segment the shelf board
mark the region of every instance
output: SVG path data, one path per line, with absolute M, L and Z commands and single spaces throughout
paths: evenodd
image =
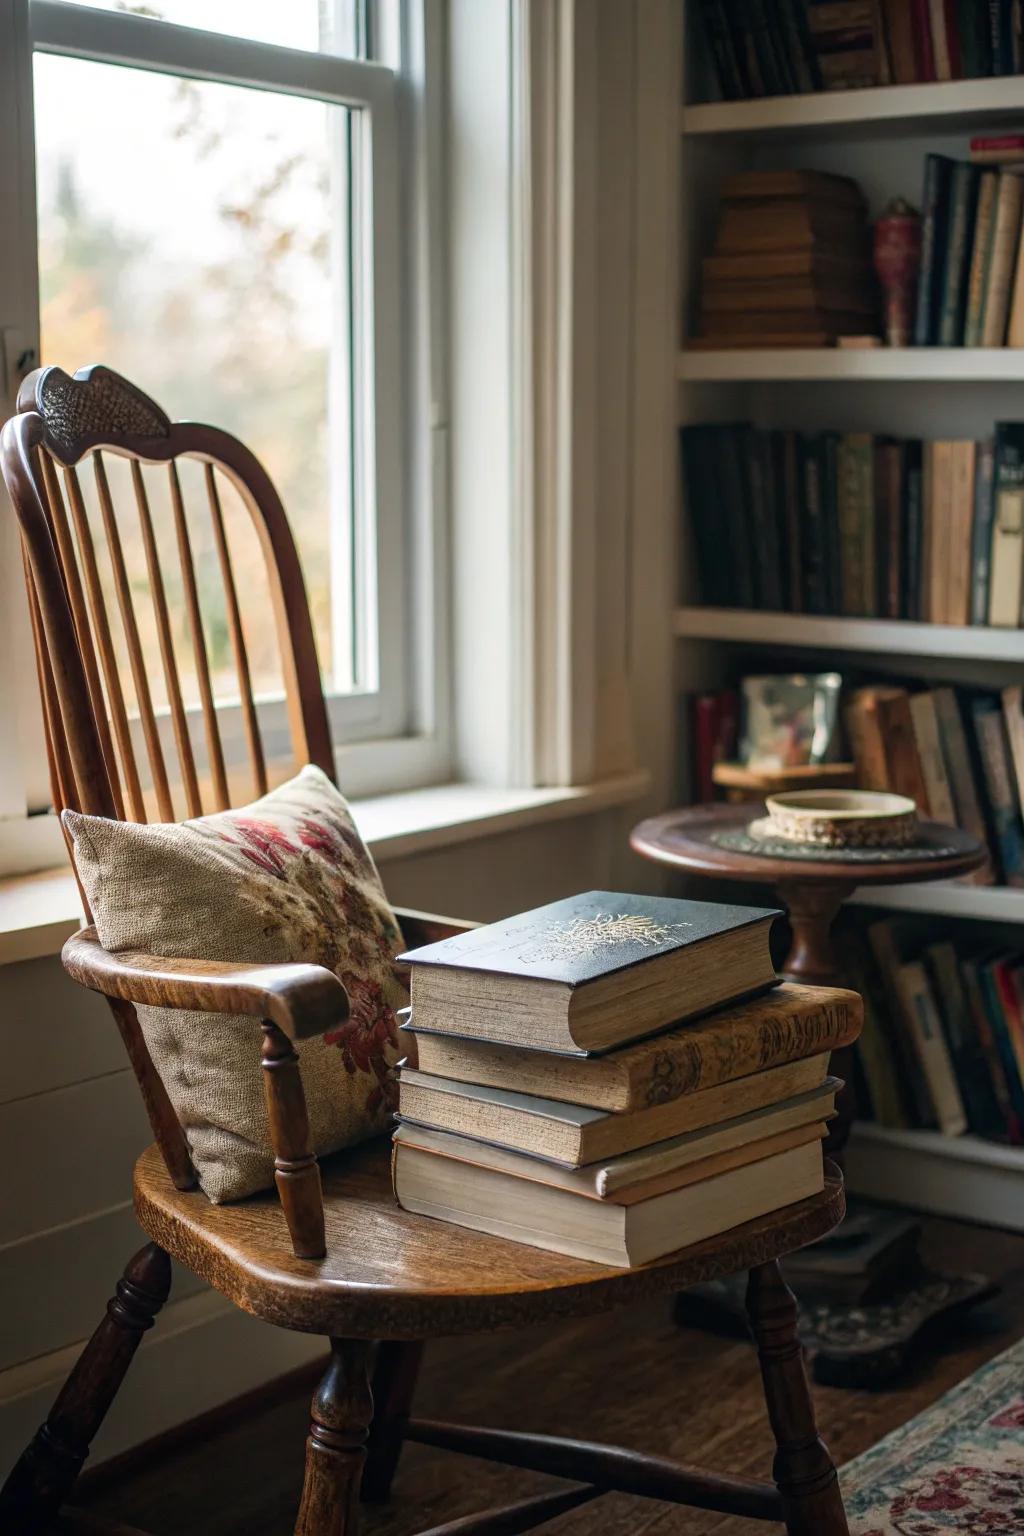
M 1024 889 L 1001 886 L 978 886 L 957 882 L 936 881 L 919 884 L 887 887 L 862 888 L 850 899 L 856 905 L 982 921 L 1024 924 Z
M 966 626 L 951 626 L 903 621 L 790 614 L 750 610 L 694 606 L 676 609 L 673 616 L 673 634 L 678 637 L 770 646 L 931 657 L 940 659 L 993 661 L 1020 664 L 1024 659 L 1024 630 Z
M 892 1130 L 865 1121 L 854 1125 L 843 1165 L 848 1189 L 852 1193 L 937 1214 L 1024 1231 L 1024 1204 L 1019 1197 L 1024 1171 L 1024 1149 L 995 1144 L 970 1135 L 949 1138 L 934 1130 Z
M 1024 348 L 821 348 L 690 350 L 680 351 L 677 361 L 677 378 L 684 382 L 770 382 L 774 383 L 844 381 L 955 383 L 1001 382 L 1024 383 Z
M 1004 123 L 1019 123 L 1021 115 L 1021 81 L 1019 77 L 996 78 L 902 85 L 683 106 L 681 113 L 681 131 L 688 136 L 814 132 L 819 139 L 824 134 L 848 136 L 880 130 L 915 132 L 942 126 L 955 129 L 959 125 L 974 132 Z

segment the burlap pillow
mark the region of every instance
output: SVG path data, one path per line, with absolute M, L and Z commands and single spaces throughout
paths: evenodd
M 340 793 L 320 770 L 308 765 L 298 776 L 247 807 L 176 824 L 138 825 L 65 811 L 63 821 L 73 839 L 75 861 L 102 944 L 110 951 L 136 949 L 166 957 L 244 963 L 302 961 L 322 964 L 339 974 L 351 999 L 351 1017 L 337 1029 L 301 1045 L 299 1051 L 314 1153 L 323 1154 L 381 1132 L 389 1123 L 393 1092 L 389 1072 L 399 1055 L 395 1010 L 407 1001 L 390 959 L 401 950 L 401 935 L 373 863 Z M 273 1169 L 261 1080 L 259 1020 L 252 1018 L 140 1007 L 137 1012 L 151 1055 L 184 1128 L 202 1188 L 214 1202 L 239 1198 L 272 1184 Z

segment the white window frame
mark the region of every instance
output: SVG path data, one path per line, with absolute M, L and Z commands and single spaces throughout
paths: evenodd
M 342 787 L 354 796 L 445 779 L 450 762 L 446 681 L 444 506 L 446 498 L 447 406 L 443 338 L 443 191 L 441 185 L 441 104 L 434 99 L 444 46 L 445 0 L 368 0 L 378 59 L 368 61 L 282 47 L 124 13 L 53 0 L 0 0 L 0 142 L 15 149 L 0 156 L 0 205 L 17 212 L 0 229 L 0 362 L 6 415 L 20 375 L 40 354 L 31 68 L 35 50 L 298 96 L 357 109 L 354 143 L 361 167 L 360 190 L 373 207 L 365 222 L 369 289 L 362 314 L 372 330 L 370 412 L 355 411 L 356 453 L 364 479 L 363 506 L 375 508 L 375 580 L 368 603 L 377 633 L 377 686 L 327 698 Z M 37 795 L 43 759 L 33 668 L 20 664 L 30 655 L 20 561 L 9 527 L 2 541 L 4 597 L 16 631 L 10 638 L 20 663 L 5 677 L 0 669 L 0 710 L 19 721 L 19 749 L 0 754 L 0 874 L 25 854 L 5 855 L 7 824 L 24 818 Z M 288 751 L 283 705 L 260 705 L 270 758 Z M 226 706 L 221 712 L 229 751 L 237 708 Z

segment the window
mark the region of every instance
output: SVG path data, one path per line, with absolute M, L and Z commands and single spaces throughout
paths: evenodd
M 422 119 L 399 105 L 411 71 L 424 83 L 431 0 L 111 0 L 0 0 L 0 130 L 20 148 L 6 174 L 19 179 L 4 202 L 22 214 L 0 237 L 0 310 L 9 392 L 35 357 L 73 371 L 87 362 L 105 361 L 148 392 L 170 415 L 210 421 L 238 435 L 256 451 L 278 486 L 299 545 L 336 740 L 349 746 L 352 789 L 372 762 L 374 785 L 388 787 L 380 742 L 405 741 L 396 780 L 438 775 L 442 747 L 424 697 L 423 637 L 433 595 L 403 553 L 426 538 L 413 524 L 433 511 L 414 489 L 438 478 L 414 474 L 418 422 L 438 423 L 436 402 L 420 403 L 412 361 L 424 345 L 417 307 L 430 314 L 426 260 L 400 254 L 437 247 L 415 237 L 417 220 L 431 217 L 431 175 L 417 142 Z M 272 714 L 275 677 L 252 637 L 254 683 Z M 208 638 L 214 670 L 228 637 L 214 624 Z M 12 815 L 8 770 L 0 768 L 0 814 Z M 410 741 L 433 733 L 429 749 L 410 753 Z M 416 635 L 416 667 L 405 655 Z M 28 788 L 29 809 L 43 791 Z

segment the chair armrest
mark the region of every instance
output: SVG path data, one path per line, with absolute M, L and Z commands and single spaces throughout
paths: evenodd
M 275 1158 L 275 1179 L 295 1255 L 316 1260 L 325 1254 L 324 1215 L 319 1167 L 309 1148 L 309 1124 L 303 1086 L 293 1042 L 319 1035 L 348 1018 L 349 998 L 341 981 L 325 967 L 301 963 L 240 965 L 207 961 L 181 961 L 130 951 L 113 954 L 102 947 L 92 926 L 73 935 L 63 946 L 62 961 L 71 978 L 116 1002 L 217 1013 L 253 1015 L 261 1020 L 263 1030 L 262 1063 L 269 1132 Z
M 76 981 L 92 990 L 139 1005 L 250 1015 L 272 1023 L 294 1042 L 320 1035 L 348 1018 L 349 1000 L 341 980 L 326 967 L 303 963 L 241 965 L 214 961 L 183 961 L 132 951 L 113 953 L 104 950 L 93 927 L 83 928 L 66 941 L 62 953 L 63 966 Z
M 410 949 L 439 941 L 473 929 L 481 924 L 472 921 L 455 919 L 410 909 L 394 908 L 395 915 L 401 927 L 406 947 Z

